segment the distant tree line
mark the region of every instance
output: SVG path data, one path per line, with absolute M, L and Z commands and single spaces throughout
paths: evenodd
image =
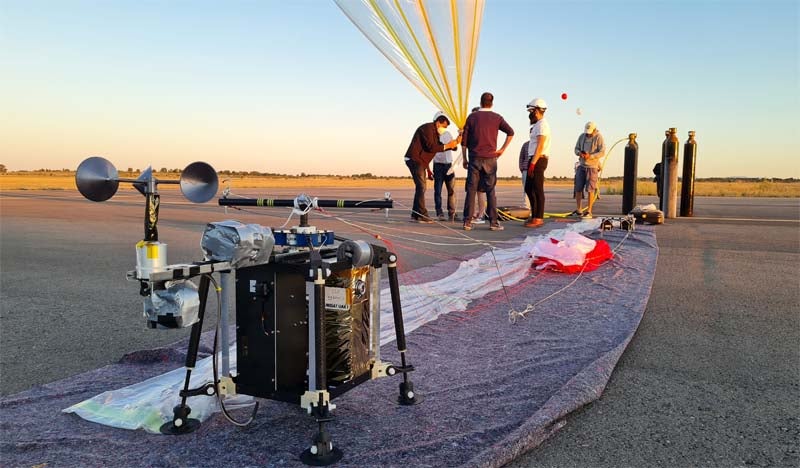
M 348 175 L 330 174 L 313 174 L 302 172 L 298 175 L 255 171 L 243 171 L 221 170 L 217 172 L 220 177 L 228 176 L 241 177 L 301 178 L 312 177 L 367 179 L 401 179 L 410 178 L 407 174 L 396 176 L 382 176 L 366 173 Z M 798 182 L 800 179 L 794 178 L 771 178 L 749 177 L 709 177 L 707 178 L 697 178 L 698 181 L 715 182 Z M 74 173 L 74 169 L 63 168 L 57 169 L 40 168 L 32 171 L 11 171 L 10 173 Z M 180 168 L 169 168 L 163 167 L 156 173 L 165 174 L 179 174 L 184 170 Z M 546 179 L 553 181 L 573 181 L 573 176 L 553 176 Z M 622 175 L 612 177 L 603 177 L 602 179 L 608 181 L 622 181 Z M 9 174 L 5 164 L 0 164 L 0 174 Z M 501 180 L 509 180 L 520 179 L 520 176 L 512 176 L 508 177 L 497 177 Z M 129 166 L 125 172 L 132 173 L 142 172 Z M 652 181 L 652 177 L 638 177 L 639 181 Z

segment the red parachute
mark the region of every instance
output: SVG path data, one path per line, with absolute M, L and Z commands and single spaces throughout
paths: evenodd
M 607 242 L 601 239 L 596 241 L 576 233 L 567 233 L 564 240 L 560 241 L 552 238 L 540 240 L 535 244 L 531 253 L 534 257 L 533 266 L 539 270 L 548 270 L 572 274 L 593 271 L 614 256 Z

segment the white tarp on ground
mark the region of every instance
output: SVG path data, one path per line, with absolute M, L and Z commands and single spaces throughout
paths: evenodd
M 400 285 L 400 292 L 406 334 L 442 315 L 452 312 L 466 310 L 470 302 L 500 289 L 517 283 L 528 274 L 532 260 L 531 254 L 537 241 L 550 238 L 564 240 L 568 233 L 578 233 L 596 229 L 599 225 L 600 220 L 583 220 L 543 234 L 528 236 L 518 246 L 488 251 L 478 257 L 462 262 L 455 272 L 440 280 L 414 285 Z M 67 413 L 74 413 L 87 420 L 110 426 L 128 429 L 143 429 L 152 433 L 159 433 L 159 428 L 164 422 L 172 420 L 174 407 L 184 383 L 186 369 L 182 367 L 131 386 L 106 392 L 62 410 Z M 381 291 L 381 320 L 380 343 L 384 345 L 395 339 L 393 316 L 390 293 L 387 287 Z M 219 410 L 216 397 L 198 396 L 191 399 L 192 417 L 203 421 Z M 191 377 L 192 388 L 213 380 L 211 356 L 198 361 Z M 236 370 L 236 353 L 235 345 L 230 348 L 230 371 Z

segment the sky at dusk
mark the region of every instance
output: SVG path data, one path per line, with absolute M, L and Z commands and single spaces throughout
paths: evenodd
M 121 0 L 75 1 L 0 0 L 0 162 L 10 170 L 75 168 L 88 156 L 104 156 L 119 168 L 182 167 L 200 159 L 222 169 L 283 173 L 409 175 L 402 160 L 413 132 L 438 110 L 363 37 L 332 0 L 256 1 Z M 632 132 L 639 134 L 639 175 L 646 178 L 659 157 L 665 129 L 676 126 L 682 144 L 691 129 L 698 133 L 697 177 L 800 177 L 800 152 L 793 136 L 798 134 L 800 97 L 800 1 L 696 1 L 603 0 L 579 1 L 487 0 L 470 96 L 472 106 L 484 90 L 495 95 L 495 108 L 517 132 L 507 152 L 499 160 L 499 176 L 518 175 L 517 155 L 529 132 L 525 104 L 536 96 L 547 100 L 553 147 L 546 176 L 572 176 L 575 142 L 587 119 L 595 121 L 609 147 Z M 610 155 L 603 176 L 622 175 L 623 142 Z

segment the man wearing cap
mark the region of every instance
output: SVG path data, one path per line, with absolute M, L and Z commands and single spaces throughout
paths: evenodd
M 592 211 L 596 196 L 600 160 L 605 155 L 605 146 L 603 138 L 595 123 L 591 121 L 586 123 L 584 133 L 579 134 L 574 151 L 579 160 L 575 175 L 574 192 L 577 208 L 572 214 L 578 216 L 582 216 L 588 219 L 592 218 Z M 584 190 L 588 192 L 588 210 L 583 214 L 582 203 Z
M 440 143 L 439 138 L 445 132 L 450 124 L 449 119 L 441 112 L 437 112 L 434 116 L 433 121 L 423 124 L 416 129 L 404 158 L 405 162 L 411 173 L 415 186 L 415 192 L 411 216 L 414 221 L 422 223 L 432 223 L 425 206 L 425 195 L 428 167 L 436 153 L 455 148 L 460 144 L 461 137 L 444 144 Z
M 529 121 L 533 124 L 530 130 L 530 138 L 528 149 L 530 160 L 527 172 L 525 191 L 528 197 L 531 208 L 531 217 L 523 226 L 530 228 L 535 228 L 543 225 L 544 208 L 545 198 L 543 186 L 544 180 L 544 172 L 547 167 L 550 150 L 550 127 L 544 116 L 547 108 L 546 102 L 540 98 L 534 98 L 526 107 L 529 114 Z
M 508 146 L 514 134 L 513 130 L 503 117 L 491 110 L 493 103 L 493 97 L 491 93 L 486 92 L 481 95 L 480 110 L 469 115 L 466 121 L 462 136 L 469 152 L 469 172 L 470 182 L 465 203 L 463 228 L 468 231 L 472 229 L 472 220 L 474 197 L 478 190 L 479 183 L 483 184 L 486 190 L 487 204 L 487 214 L 490 220 L 490 231 L 500 231 L 504 229 L 498 220 L 495 191 L 497 167 L 497 158 L 501 156 Z M 500 130 L 507 135 L 501 148 L 497 150 L 497 136 Z

